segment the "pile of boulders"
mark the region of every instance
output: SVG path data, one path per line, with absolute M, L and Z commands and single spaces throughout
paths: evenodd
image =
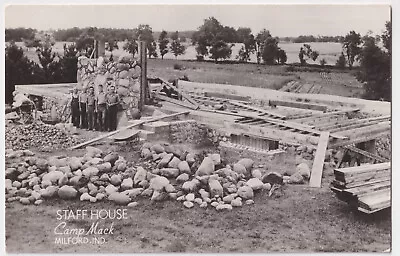
M 37 157 L 29 150 L 6 150 L 6 169 L 5 174 L 6 182 L 6 202 L 18 201 L 23 204 L 40 204 L 47 199 L 57 197 L 65 200 L 70 199 L 93 202 L 108 200 L 120 205 L 135 206 L 139 203 L 135 200 L 140 197 L 148 198 L 153 201 L 174 200 L 181 202 L 186 208 L 191 208 L 197 205 L 202 208 L 211 206 L 219 210 L 228 209 L 254 203 L 254 195 L 262 191 L 269 191 L 272 186 L 280 186 L 286 183 L 302 183 L 291 178 L 299 172 L 304 179 L 310 175 L 304 166 L 299 166 L 297 171 L 291 176 L 283 176 L 276 172 L 265 173 L 264 170 L 256 168 L 253 159 L 244 158 L 231 165 L 226 165 L 218 154 L 208 154 L 196 155 L 169 144 L 153 144 L 145 143 L 141 149 L 141 159 L 140 163 L 129 162 L 115 152 L 104 152 L 97 148 L 88 146 L 84 155 L 79 157 L 52 156 L 46 159 Z
M 60 149 L 69 147 L 83 141 L 77 137 L 72 136 L 73 132 L 64 127 L 58 127 L 54 125 L 46 124 L 39 122 L 34 122 L 34 123 L 23 125 L 25 124 L 7 124 L 5 127 L 5 136 L 6 148 L 17 150 L 24 149 L 35 148 L 40 151 L 45 151 L 50 152 L 55 149 Z

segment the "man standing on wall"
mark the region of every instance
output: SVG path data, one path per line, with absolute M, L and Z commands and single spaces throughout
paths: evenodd
M 87 116 L 88 126 L 88 130 L 93 130 L 94 128 L 94 113 L 96 106 L 96 97 L 94 93 L 94 87 L 91 86 L 89 89 L 89 93 L 87 96 Z
M 106 98 L 107 107 L 108 111 L 109 131 L 113 131 L 117 129 L 117 118 L 118 106 L 120 102 L 120 99 L 118 94 L 116 93 L 114 85 L 111 85 L 110 88 L 109 92 Z
M 106 106 L 106 95 L 103 90 L 103 86 L 99 84 L 98 89 L 99 91 L 97 97 L 97 108 L 98 127 L 100 131 L 105 131 L 105 124 Z

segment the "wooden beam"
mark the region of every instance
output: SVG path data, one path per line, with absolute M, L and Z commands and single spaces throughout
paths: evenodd
M 329 132 L 322 132 L 321 136 L 320 137 L 318 145 L 314 159 L 312 170 L 311 172 L 310 183 L 309 182 L 310 187 L 321 187 L 321 183 L 323 168 L 325 158 L 325 154 L 329 140 Z
M 139 126 L 146 123 L 158 121 L 167 118 L 169 118 L 182 115 L 185 115 L 189 113 L 189 111 L 183 111 L 185 112 L 181 112 L 163 116 L 152 117 L 151 119 L 141 121 L 137 123 L 133 124 L 127 126 L 100 136 L 98 137 L 85 142 L 81 143 L 70 148 L 71 150 L 73 149 L 77 149 L 84 146 L 88 145 L 92 143 L 111 136 L 120 132 L 134 127 Z
M 278 113 L 273 112 L 263 109 L 253 106 L 248 105 L 233 101 L 229 101 L 230 104 L 241 107 L 243 108 L 252 110 L 260 113 L 261 114 L 269 115 L 270 116 L 280 119 L 286 119 L 286 116 Z
M 359 143 L 375 139 L 383 136 L 391 132 L 390 131 L 390 130 L 386 131 L 373 133 L 372 134 L 359 137 L 351 138 L 347 140 L 338 140 L 334 142 L 331 142 L 328 147 L 331 149 L 331 148 L 335 148 L 353 144 Z
M 390 131 L 391 127 L 391 122 L 389 121 L 385 121 L 377 124 L 369 125 L 364 127 L 343 131 L 336 133 L 347 137 L 351 139 L 357 137 L 368 136 L 372 134 L 386 131 Z
M 370 152 L 368 152 L 364 150 L 362 150 L 353 146 L 345 146 L 345 148 L 350 150 L 354 152 L 374 160 L 381 162 L 386 162 L 390 160 L 385 158 L 384 158 Z
M 155 97 L 161 100 L 169 102 L 180 106 L 194 110 L 196 110 L 198 109 L 198 105 L 197 107 L 191 104 L 189 104 L 185 102 L 168 97 L 160 94 L 159 94 L 155 96 Z
M 146 42 L 144 41 L 139 41 L 140 59 L 140 67 L 141 71 L 140 80 L 140 93 L 139 108 L 139 112 L 142 112 L 143 108 L 146 103 L 146 95 L 147 79 L 147 51 Z
M 175 90 L 185 99 L 192 104 L 196 106 L 196 108 L 200 108 L 199 107 L 198 103 L 194 100 L 187 94 L 181 90 L 177 88 L 164 79 L 163 78 L 159 78 L 166 86 Z
M 387 121 L 391 119 L 391 116 L 389 115 L 387 116 L 381 116 L 372 118 L 358 119 L 350 119 L 342 121 L 336 121 L 332 123 L 329 124 L 317 125 L 316 129 L 317 128 L 320 130 L 330 130 L 340 128 L 357 124 L 365 124 L 370 122 L 379 121 Z
M 269 100 L 269 105 L 274 106 L 283 106 L 295 108 L 308 109 L 316 110 L 321 111 L 325 111 L 329 108 L 325 105 L 314 104 L 301 102 L 291 101 L 273 100 Z
M 204 96 L 207 97 L 213 97 L 225 99 L 237 100 L 244 101 L 250 101 L 251 97 L 249 96 L 244 96 L 231 94 L 227 94 L 215 92 L 204 92 Z
M 292 118 L 296 120 L 296 122 L 305 122 L 312 121 L 316 120 L 318 123 L 321 119 L 322 118 L 326 118 L 331 116 L 347 114 L 348 113 L 357 112 L 361 110 L 357 108 L 358 109 L 352 109 L 336 111 L 328 112 L 319 114 L 315 114 L 309 117 L 301 118 Z

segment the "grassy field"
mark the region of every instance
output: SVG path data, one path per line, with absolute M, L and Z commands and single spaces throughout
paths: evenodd
M 289 82 L 294 80 L 304 84 L 313 84 L 322 85 L 323 87 L 320 93 L 327 94 L 351 97 L 361 97 L 363 92 L 362 84 L 358 82 L 353 74 L 347 71 L 330 70 L 329 80 L 319 74 L 327 70 L 315 64 L 312 68 L 296 68 L 294 72 L 286 65 L 267 66 L 254 63 L 236 63 L 232 64 L 222 63 L 217 64 L 211 61 L 203 62 L 198 62 L 194 60 L 196 55 L 193 46 L 188 46 L 185 55 L 176 58 L 169 52 L 163 59 L 149 59 L 148 66 L 148 72 L 150 75 L 159 76 L 167 79 L 174 78 L 188 77 L 190 81 L 208 83 L 214 83 L 238 85 L 250 87 L 268 88 L 278 90 Z M 337 43 L 313 43 L 312 48 L 320 52 L 321 58 L 325 58 L 329 64 L 334 64 L 341 51 L 341 45 Z M 303 44 L 287 43 L 279 45 L 288 52 L 288 63 L 297 62 L 298 48 Z M 122 49 L 123 42 L 119 42 L 119 49 L 113 51 L 114 58 L 129 54 Z M 59 55 L 63 55 L 63 44 L 69 42 L 57 42 L 52 49 Z M 38 58 L 34 49 L 28 49 L 24 48 L 27 56 L 38 63 Z M 234 53 L 240 48 L 237 43 L 233 48 Z M 178 65 L 179 69 L 174 68 L 174 65 Z M 23 45 L 23 43 L 18 43 L 18 45 Z M 105 54 L 110 55 L 110 51 Z

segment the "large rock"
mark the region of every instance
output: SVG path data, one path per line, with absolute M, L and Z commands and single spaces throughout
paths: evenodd
M 250 173 L 252 173 L 252 177 L 255 178 L 261 179 L 262 178 L 262 174 L 260 170 L 259 169 L 255 169 Z
M 187 173 L 183 173 L 179 175 L 176 179 L 176 181 L 181 182 L 185 182 L 189 180 L 189 175 Z
M 142 167 L 138 167 L 136 173 L 134 177 L 134 184 L 137 184 L 144 180 L 146 180 L 147 175 L 147 171 L 143 168 Z
M 163 149 L 165 148 L 163 147 L 159 144 L 155 144 L 149 148 L 151 149 L 149 150 L 153 151 L 158 154 L 162 153 L 166 150 Z
M 110 162 L 107 162 L 100 164 L 96 166 L 98 169 L 100 173 L 106 173 L 111 172 L 112 168 L 112 166 Z
M 48 161 L 44 159 L 39 158 L 38 160 L 37 158 L 36 164 L 37 168 L 41 171 L 42 171 L 42 172 L 47 170 L 48 168 Z
M 188 164 L 191 165 L 195 162 L 195 155 L 190 153 L 187 154 L 185 159 Z
M 152 158 L 152 154 L 150 150 L 151 149 L 145 148 L 143 148 L 141 152 L 141 157 L 145 159 L 145 160 L 150 159 Z
M 248 173 L 248 172 L 244 165 L 240 164 L 241 163 L 237 163 L 233 165 L 233 171 L 239 174 L 245 175 L 245 177 Z
M 236 182 L 240 177 L 240 175 L 236 172 L 232 170 L 229 168 L 223 168 L 216 171 L 215 170 L 215 174 L 217 174 L 221 177 L 227 178 L 229 180 L 234 181 Z
M 199 176 L 210 175 L 214 172 L 215 168 L 214 161 L 209 157 L 205 157 L 201 164 L 196 172 L 196 175 Z
M 161 169 L 160 170 L 160 174 L 163 176 L 170 178 L 176 178 L 179 174 L 179 169 L 175 168 L 163 168 Z
M 119 156 L 116 152 L 113 152 L 109 154 L 104 157 L 104 162 L 108 162 L 111 163 L 112 167 L 117 160 L 118 160 Z
M 278 184 L 283 184 L 283 177 L 280 173 L 274 172 L 269 172 L 269 173 L 265 175 L 262 177 L 262 181 L 263 183 Z
M 248 158 L 244 158 L 240 160 L 236 163 L 243 165 L 246 169 L 249 173 L 253 167 L 254 163 L 254 161 L 252 159 Z
M 77 197 L 78 191 L 74 188 L 72 186 L 64 185 L 58 191 L 58 196 L 62 199 L 73 199 Z
M 122 205 L 127 205 L 131 200 L 129 196 L 121 193 L 115 192 L 111 194 L 110 194 L 108 198 L 111 202 L 112 201 L 117 204 Z
M 215 197 L 217 195 L 221 197 L 223 196 L 223 188 L 220 182 L 216 179 L 209 179 L 209 189 L 212 197 Z
M 166 194 L 165 192 L 155 191 L 154 191 L 151 198 L 151 201 L 161 201 L 165 199 L 166 198 Z
M 110 183 L 114 185 L 115 186 L 119 186 L 121 184 L 122 180 L 122 179 L 121 175 L 115 174 L 113 175 L 112 175 L 110 179 Z
M 187 181 L 182 185 L 182 190 L 189 192 L 193 192 L 197 190 L 197 189 L 200 185 L 200 181 L 196 179 L 191 179 L 193 180 Z
M 256 178 L 253 178 L 249 179 L 246 183 L 246 185 L 250 187 L 254 190 L 258 190 L 262 189 L 264 184 L 263 183 L 260 179 Z
M 252 199 L 254 196 L 253 189 L 249 186 L 243 186 L 238 189 L 237 194 L 244 199 Z
M 87 146 L 86 149 L 86 156 L 88 156 L 92 158 L 96 157 L 100 157 L 102 153 L 102 150 L 99 149 L 91 146 Z
M 173 157 L 171 161 L 168 163 L 168 167 L 171 168 L 178 168 L 179 164 L 181 161 L 179 158 L 175 157 Z
M 234 207 L 241 207 L 242 205 L 242 201 L 240 197 L 237 198 L 231 201 L 231 205 Z
M 208 157 L 210 157 L 213 161 L 215 166 L 216 165 L 220 165 L 221 163 L 221 158 L 220 154 L 216 154 L 217 153 L 213 154 L 209 154 Z
M 160 161 L 157 166 L 159 168 L 161 168 L 166 167 L 171 160 L 173 156 L 173 155 L 174 154 L 170 153 L 166 155 L 165 155 Z
M 123 180 L 121 184 L 121 189 L 126 190 L 132 189 L 133 187 L 133 182 L 132 178 L 127 178 Z
M 48 181 L 52 183 L 54 183 L 58 182 L 58 180 L 64 176 L 64 175 L 65 174 L 60 171 L 52 171 L 50 172 L 45 174 L 42 178 L 42 182 L 44 181 Z
M 71 157 L 69 160 L 69 165 L 71 169 L 71 171 L 75 171 L 81 168 L 82 168 L 82 163 L 80 159 L 76 157 Z
M 82 171 L 82 174 L 86 177 L 90 178 L 90 177 L 98 175 L 99 171 L 98 168 L 94 167 L 95 166 L 91 166 L 87 168 Z
M 296 174 L 291 175 L 288 183 L 295 184 L 302 184 L 304 183 L 304 179 L 302 175 L 298 172 L 294 173 Z
M 310 178 L 311 172 L 308 165 L 306 163 L 303 163 L 299 164 L 296 168 L 298 173 L 304 177 L 304 178 L 308 180 Z
M 170 184 L 169 181 L 166 177 L 160 176 L 156 176 L 156 177 L 150 180 L 150 184 L 149 188 L 150 188 L 155 191 L 163 191 L 168 184 Z
M 178 168 L 181 174 L 182 173 L 191 174 L 191 170 L 189 165 L 187 161 L 182 161 L 178 164 Z
M 105 188 L 105 192 L 109 195 L 110 195 L 118 191 L 118 188 L 111 184 L 110 184 Z

